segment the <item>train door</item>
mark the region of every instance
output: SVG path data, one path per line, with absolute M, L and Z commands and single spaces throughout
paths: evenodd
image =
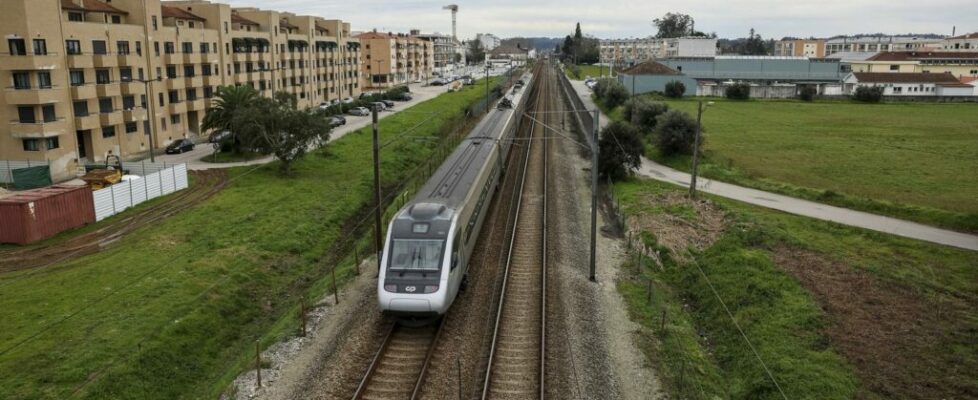
M 461 229 L 456 231 L 456 232 L 452 242 L 452 250 L 449 277 L 448 282 L 449 298 L 453 300 L 456 296 L 462 279 L 463 279 L 465 268 L 464 264 L 466 259 L 461 243 Z

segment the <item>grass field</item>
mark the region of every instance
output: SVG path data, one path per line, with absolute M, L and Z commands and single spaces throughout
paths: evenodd
M 262 155 L 262 154 L 250 152 L 241 153 L 227 152 L 219 152 L 210 154 L 199 159 L 200 162 L 215 163 L 224 163 L 243 162 L 260 159 L 266 156 Z
M 267 344 L 296 333 L 295 311 L 300 297 L 317 298 L 331 288 L 326 259 L 336 256 L 328 251 L 341 234 L 341 226 L 356 218 L 371 197 L 371 137 L 365 130 L 347 135 L 324 150 L 313 152 L 295 165 L 295 177 L 282 179 L 275 164 L 229 170 L 234 182 L 210 200 L 154 226 L 133 233 L 106 251 L 45 268 L 0 275 L 0 371 L 0 399 L 71 398 L 154 399 L 215 398 L 252 359 L 255 339 Z M 416 125 L 422 124 L 411 136 L 434 136 L 459 122 L 465 110 L 484 96 L 482 89 L 469 89 L 441 96 L 381 121 L 381 133 L 386 141 Z M 386 147 L 382 155 L 385 182 L 404 182 L 408 172 L 425 160 L 437 158 L 434 141 L 405 139 Z M 340 279 L 349 279 L 353 263 L 344 263 L 339 272 Z
M 717 298 L 721 298 L 789 398 L 958 398 L 978 391 L 978 345 L 973 339 L 978 320 L 973 311 L 978 305 L 978 254 L 804 218 L 710 196 L 710 207 L 692 205 L 682 197 L 682 189 L 660 182 L 636 179 L 615 185 L 634 232 L 646 232 L 634 243 L 647 243 L 669 253 L 661 269 L 646 258 L 642 270 L 635 270 L 635 258 L 625 265 L 626 277 L 618 283 L 634 318 L 647 329 L 639 336 L 652 363 L 656 363 L 668 390 L 679 397 L 699 399 L 722 398 L 745 399 L 782 398 Z M 694 248 L 687 257 L 684 251 L 691 242 Z M 663 310 L 668 317 L 662 330 Z M 648 298 L 649 280 L 654 289 Z
M 608 76 L 609 71 L 607 66 L 591 65 L 571 65 L 566 67 L 566 73 L 569 78 L 575 80 L 583 80 L 589 77 L 597 78 L 603 76 Z
M 705 156 L 701 171 L 706 177 L 794 196 L 965 231 L 978 232 L 978 104 L 860 104 L 844 102 L 755 101 L 738 102 L 718 100 L 704 113 L 703 122 L 706 131 Z M 679 169 L 689 170 L 689 157 L 664 158 L 651 151 L 652 158 Z M 668 101 L 672 107 L 695 113 L 696 101 Z

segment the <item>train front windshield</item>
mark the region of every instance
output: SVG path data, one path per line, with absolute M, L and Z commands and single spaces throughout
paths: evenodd
M 440 270 L 440 264 L 444 248 L 445 240 L 424 240 L 402 239 L 393 240 L 390 258 L 389 270 L 399 272 L 436 272 Z

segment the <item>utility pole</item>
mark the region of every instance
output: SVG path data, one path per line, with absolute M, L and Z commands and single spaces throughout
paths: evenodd
M 380 150 L 379 135 L 378 112 L 378 108 L 375 104 L 372 108 L 373 155 L 374 169 L 374 177 L 375 213 L 375 249 L 377 254 L 378 272 L 380 271 L 383 245 L 382 238 L 382 204 L 380 174 Z
M 593 282 L 596 282 L 596 239 L 597 227 L 598 181 L 598 134 L 600 111 L 595 109 L 591 145 L 592 160 L 591 173 L 592 177 L 591 220 L 591 239 L 590 262 L 590 275 L 589 279 Z
M 154 79 L 145 80 L 147 79 L 138 80 L 144 84 L 145 94 L 147 98 L 147 115 L 149 120 L 149 124 L 145 126 L 148 130 L 147 133 L 149 136 L 149 145 L 150 151 L 149 151 L 151 163 L 155 163 L 155 140 L 153 136 L 153 131 L 152 126 L 155 121 L 155 117 L 153 115 L 153 111 L 156 107 L 153 107 L 153 96 L 150 89 L 150 84 Z M 162 77 L 158 76 L 155 81 L 161 81 Z
M 692 159 L 691 178 L 689 192 L 691 198 L 695 200 L 696 194 L 697 171 L 698 165 L 698 159 L 699 147 L 701 132 L 701 121 L 704 110 L 704 106 L 703 101 L 698 101 L 698 108 L 697 121 L 694 139 L 694 145 Z
M 486 72 L 485 76 L 486 82 L 486 102 L 485 106 L 486 114 L 488 114 L 490 106 L 490 94 L 489 87 L 490 83 L 489 70 L 489 63 L 487 58 L 486 63 Z

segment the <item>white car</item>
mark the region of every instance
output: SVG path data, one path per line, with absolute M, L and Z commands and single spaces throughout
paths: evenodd
M 353 116 L 367 116 L 371 114 L 371 111 L 364 107 L 356 107 L 351 109 L 346 113 Z
M 350 104 L 354 102 L 354 99 L 351 97 L 347 97 L 342 99 L 342 103 L 346 104 Z

